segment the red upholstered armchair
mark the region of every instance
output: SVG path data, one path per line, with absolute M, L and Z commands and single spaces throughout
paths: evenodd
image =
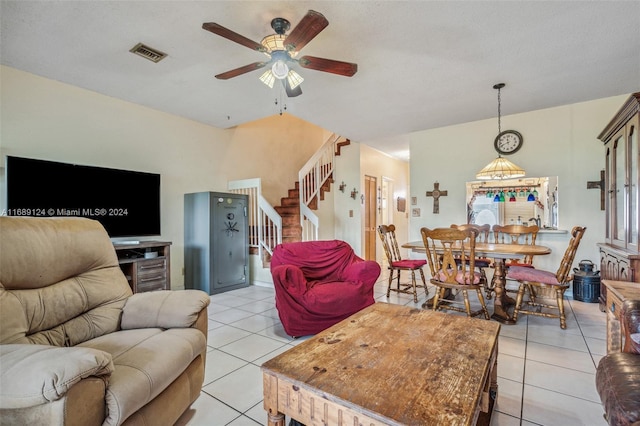
M 276 307 L 283 326 L 288 335 L 296 337 L 318 333 L 364 308 L 374 303 L 373 287 L 380 274 L 381 269 L 376 261 L 366 261 L 357 256 L 347 242 L 336 240 L 329 241 L 314 241 L 278 244 L 275 249 L 271 261 L 271 269 L 276 295 Z

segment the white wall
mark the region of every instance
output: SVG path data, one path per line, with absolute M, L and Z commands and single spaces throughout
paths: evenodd
M 340 156 L 336 158 L 334 191 L 334 222 L 335 238 L 348 242 L 358 256 L 362 256 L 362 252 L 361 235 L 363 223 L 361 212 L 361 205 L 359 195 L 355 200 L 350 197 L 351 192 L 355 187 L 360 194 L 362 189 L 360 165 L 360 144 L 352 141 L 350 145 L 342 147 Z M 344 193 L 338 190 L 339 186 L 343 181 L 346 186 Z
M 524 145 L 518 152 L 507 158 L 526 170 L 527 176 L 559 176 L 559 227 L 568 230 L 577 225 L 586 226 L 587 230 L 576 256 L 576 263 L 581 259 L 589 259 L 599 266 L 599 257 L 596 243 L 604 241 L 605 214 L 600 209 L 600 190 L 587 188 L 587 181 L 599 181 L 600 170 L 604 169 L 604 148 L 597 136 L 629 96 L 623 95 L 587 102 L 502 117 L 502 129 L 515 129 L 524 135 Z M 475 174 L 497 156 L 492 144 L 497 133 L 497 118 L 414 133 L 410 135 L 411 156 L 410 165 L 411 196 L 416 196 L 421 213 L 419 218 L 410 217 L 410 239 L 420 240 L 420 227 L 448 227 L 451 223 L 466 223 L 465 182 L 475 180 Z M 550 255 L 537 258 L 533 263 L 540 267 L 555 270 L 564 252 L 569 238 L 568 234 L 539 234 L 539 244 L 550 245 L 554 252 Z M 426 191 L 432 190 L 434 181 L 440 182 L 440 190 L 448 190 L 448 196 L 440 198 L 440 214 L 432 214 L 433 197 L 426 197 Z

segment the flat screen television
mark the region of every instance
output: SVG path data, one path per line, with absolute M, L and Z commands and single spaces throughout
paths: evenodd
M 85 217 L 97 220 L 102 223 L 111 238 L 123 237 L 156 236 L 161 234 L 160 215 L 160 174 L 90 166 L 10 156 L 6 157 L 6 196 L 7 216 L 67 217 Z

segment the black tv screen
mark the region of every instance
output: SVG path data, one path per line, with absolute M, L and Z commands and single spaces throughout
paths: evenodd
M 72 164 L 10 156 L 6 157 L 6 176 L 7 216 L 61 217 L 86 217 L 100 221 L 111 237 L 157 236 L 161 234 L 160 221 L 160 174 Z

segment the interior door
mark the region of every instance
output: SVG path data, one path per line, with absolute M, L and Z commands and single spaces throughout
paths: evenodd
M 365 175 L 364 196 L 364 206 L 365 218 L 364 222 L 365 226 L 364 232 L 365 236 L 365 251 L 364 255 L 366 260 L 376 260 L 376 243 L 377 233 L 376 229 L 377 197 L 377 178 L 372 176 Z

